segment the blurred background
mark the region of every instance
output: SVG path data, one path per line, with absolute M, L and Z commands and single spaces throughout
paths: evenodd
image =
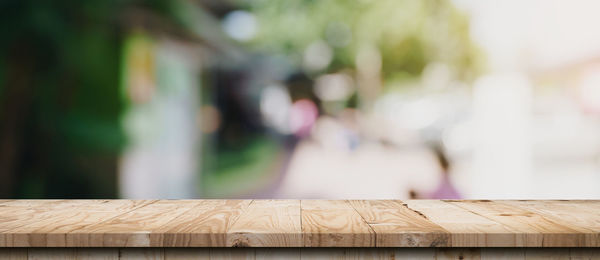
M 464 198 L 600 199 L 600 35 L 599 1 L 519 0 L 335 0 L 325 1 L 303 0 L 152 0 L 22 1 L 0 1 L 0 198 L 286 198 L 353 199 Z

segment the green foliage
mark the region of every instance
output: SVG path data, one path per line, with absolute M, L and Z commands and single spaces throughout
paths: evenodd
M 240 196 L 251 194 L 267 187 L 271 184 L 280 170 L 281 165 L 275 162 L 283 160 L 285 152 L 280 145 L 272 139 L 262 136 L 250 136 L 245 144 L 234 148 L 227 148 L 211 153 L 204 153 L 203 161 L 204 173 L 201 180 L 202 191 L 203 197 L 214 198 L 223 198 L 223 196 Z
M 8 174 L 15 174 L 13 197 L 116 197 L 116 171 L 118 154 L 124 142 L 124 138 L 119 120 L 122 106 L 118 90 L 120 40 L 118 16 L 128 1 L 91 0 L 87 1 L 3 1 L 0 5 L 0 29 L 2 33 L 0 44 L 0 86 L 3 129 L 17 129 L 11 149 L 18 152 L 11 160 L 13 166 Z M 18 115 L 18 119 L 11 118 L 11 113 Z M 18 89 L 26 91 L 21 95 Z
M 298 65 L 301 61 L 302 53 L 309 44 L 318 40 L 326 40 L 334 49 L 334 58 L 328 71 L 335 71 L 345 68 L 354 68 L 356 53 L 362 45 L 372 45 L 378 47 L 382 57 L 382 74 L 383 80 L 402 78 L 414 78 L 419 76 L 426 65 L 431 62 L 443 62 L 455 71 L 457 79 L 468 81 L 473 79 L 480 67 L 478 59 L 479 55 L 469 36 L 468 19 L 455 9 L 448 0 L 431 0 L 421 1 L 399 0 L 343 0 L 321 1 L 291 0 L 283 1 L 271 0 L 247 1 L 248 9 L 257 16 L 259 23 L 259 33 L 250 44 L 261 51 L 283 54 L 294 59 Z M 347 45 L 337 46 L 331 40 L 331 28 L 341 24 L 351 30 L 350 40 Z

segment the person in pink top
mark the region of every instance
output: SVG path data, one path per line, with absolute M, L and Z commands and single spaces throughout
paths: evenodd
M 452 183 L 449 175 L 450 163 L 444 152 L 442 147 L 435 145 L 432 149 L 440 166 L 441 170 L 441 179 L 436 189 L 427 196 L 428 199 L 460 199 L 462 198 L 460 194 L 457 190 Z

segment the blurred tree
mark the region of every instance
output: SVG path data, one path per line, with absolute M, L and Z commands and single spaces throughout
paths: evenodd
M 316 73 L 333 72 L 348 68 L 355 68 L 357 54 L 363 46 L 375 46 L 381 54 L 381 74 L 383 82 L 392 83 L 399 80 L 413 79 L 419 76 L 427 64 L 434 62 L 445 63 L 455 71 L 457 79 L 467 81 L 472 80 L 480 68 L 478 61 L 479 54 L 469 36 L 469 26 L 467 18 L 455 9 L 449 0 L 412 1 L 408 0 L 352 0 L 316 1 L 294 0 L 286 1 L 261 0 L 257 1 L 240 1 L 240 5 L 244 6 L 257 16 L 259 32 L 250 43 L 254 47 L 265 52 L 282 54 L 291 58 L 301 65 L 305 51 L 313 43 L 323 41 L 331 48 L 333 55 L 330 65 Z
M 143 5 L 159 13 L 169 13 L 162 1 L 146 1 L 140 4 L 136 1 L 91 0 L 83 1 L 0 1 L 0 123 L 0 197 L 27 198 L 86 198 L 117 197 L 116 185 L 117 161 L 119 151 L 125 141 L 120 124 L 120 117 L 123 107 L 119 92 L 120 16 L 124 10 L 133 5 Z
M 0 54 L 2 78 L 1 91 L 0 168 L 0 197 L 114 197 L 116 154 L 123 141 L 118 120 L 120 108 L 118 96 L 118 37 L 116 24 L 111 15 L 116 7 L 116 1 L 56 2 L 16 1 L 3 1 L 0 8 L 2 39 L 0 43 Z

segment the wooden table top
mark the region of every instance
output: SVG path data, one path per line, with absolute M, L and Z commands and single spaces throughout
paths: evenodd
M 0 200 L 0 247 L 596 247 L 600 246 L 600 201 L 491 201 L 487 200 L 467 201 L 411 200 L 407 201 L 389 200 L 147 200 Z

